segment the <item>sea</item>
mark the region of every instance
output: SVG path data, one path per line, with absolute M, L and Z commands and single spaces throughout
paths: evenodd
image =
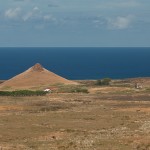
M 85 47 L 65 47 L 61 48 L 51 47 L 14 47 L 4 48 L 0 47 L 0 80 L 5 80 L 9 79 L 18 74 L 23 72 L 37 63 L 39 63 L 45 68 L 61 76 L 71 80 L 85 80 L 90 79 L 95 80 L 104 78 L 108 77 L 114 79 L 120 79 L 140 77 L 150 77 L 150 48 L 144 48 L 140 47 L 128 48 L 130 47 L 123 48 L 119 47 L 107 48 L 99 47 L 101 48 Z

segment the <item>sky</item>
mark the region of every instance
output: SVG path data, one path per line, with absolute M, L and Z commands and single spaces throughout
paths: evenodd
M 0 0 L 0 47 L 150 47 L 150 0 Z

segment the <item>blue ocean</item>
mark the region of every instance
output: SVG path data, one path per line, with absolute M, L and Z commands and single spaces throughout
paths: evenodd
M 26 70 L 32 66 L 36 63 L 40 63 L 47 69 L 55 73 L 68 79 L 78 80 L 82 79 L 99 79 L 107 77 L 114 79 L 132 78 L 137 77 L 150 77 L 150 48 L 85 48 L 46 48 L 36 47 L 34 48 L 0 48 L 0 80 L 5 80 L 10 78 Z

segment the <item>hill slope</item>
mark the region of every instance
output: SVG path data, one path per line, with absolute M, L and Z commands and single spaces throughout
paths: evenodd
M 66 79 L 62 77 L 55 74 L 56 73 L 51 72 L 44 68 L 39 64 L 38 63 L 24 72 L 14 77 L 9 80 L 6 81 L 0 85 L 0 89 L 35 89 L 33 88 L 38 89 L 40 87 L 46 87 L 51 85 L 60 84 L 77 84 L 77 83 Z

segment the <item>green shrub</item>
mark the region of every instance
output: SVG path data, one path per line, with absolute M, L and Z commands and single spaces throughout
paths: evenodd
M 105 79 L 97 80 L 97 84 L 96 82 L 97 85 L 102 85 L 100 86 L 105 85 L 110 85 L 111 79 L 109 78 L 103 78 Z
M 87 89 L 85 88 L 78 88 L 80 87 L 72 89 L 69 91 L 72 93 L 89 93 Z
M 0 96 L 11 96 L 11 93 L 8 91 L 0 91 Z
M 57 92 L 64 93 L 89 93 L 87 88 L 86 87 L 74 86 L 70 85 L 72 86 L 69 85 L 65 85 L 67 86 L 63 86 L 59 88 Z
M 18 91 L 0 91 L 0 96 L 43 96 L 47 94 L 47 92 L 43 91 L 36 91 L 24 90 L 20 90 Z

